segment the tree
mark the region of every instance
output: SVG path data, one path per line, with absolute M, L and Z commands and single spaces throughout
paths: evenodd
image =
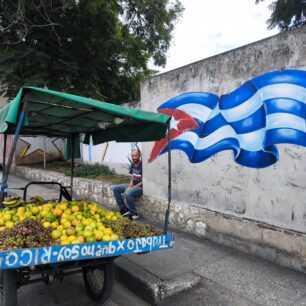
M 269 7 L 272 12 L 271 17 L 267 20 L 268 28 L 271 29 L 278 27 L 282 31 L 286 31 L 290 29 L 297 28 L 305 24 L 306 24 L 306 0 L 277 0 L 273 1 Z M 256 0 L 256 5 L 260 2 L 265 0 Z
M 149 74 L 148 64 L 151 60 L 156 66 L 164 66 L 166 62 L 166 53 L 170 45 L 175 22 L 184 10 L 179 0 L 40 0 L 0 0 L 0 78 L 5 86 L 1 93 L 9 97 L 15 96 L 17 90 L 20 86 L 27 85 L 46 87 L 50 89 L 70 92 L 81 95 L 116 103 L 132 101 L 139 97 L 139 84 L 141 79 Z

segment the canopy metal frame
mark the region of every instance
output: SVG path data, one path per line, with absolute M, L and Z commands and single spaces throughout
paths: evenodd
M 3 208 L 3 201 L 7 191 L 8 187 L 8 180 L 18 139 L 21 133 L 22 126 L 25 118 L 27 105 L 28 105 L 28 97 L 26 92 L 21 102 L 21 110 L 18 116 L 17 125 L 14 133 L 12 145 L 10 151 L 7 162 L 6 163 L 7 140 L 7 132 L 4 133 L 3 158 L 3 175 L 1 184 L 0 189 L 0 208 Z M 167 209 L 165 215 L 164 230 L 164 234 L 168 233 L 170 211 L 171 199 L 171 137 L 170 133 L 171 129 L 170 124 L 170 120 L 167 123 L 168 156 L 168 198 Z M 70 175 L 71 179 L 70 182 L 71 198 L 73 194 L 73 180 L 74 176 L 75 156 L 74 151 L 76 134 L 70 134 L 72 135 L 67 135 L 71 142 L 71 164 Z M 89 111 L 84 109 L 85 112 L 82 114 L 87 114 Z M 47 132 L 44 136 L 48 136 Z

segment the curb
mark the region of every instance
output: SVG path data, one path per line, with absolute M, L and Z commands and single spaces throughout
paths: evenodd
M 126 287 L 140 297 L 151 304 L 156 305 L 165 299 L 192 288 L 197 285 L 202 281 L 202 277 L 196 274 L 189 272 L 174 278 L 167 280 L 163 280 L 152 274 L 140 266 L 135 264 L 124 257 L 120 257 L 115 260 L 115 278 Z

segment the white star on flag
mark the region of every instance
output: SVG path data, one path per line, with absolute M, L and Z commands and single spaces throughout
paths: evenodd
M 176 129 L 178 132 L 178 125 L 180 121 L 176 120 L 173 116 L 170 122 L 170 131 L 172 129 Z

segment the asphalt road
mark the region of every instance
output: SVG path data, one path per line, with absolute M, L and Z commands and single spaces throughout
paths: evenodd
M 104 303 L 96 303 L 89 298 L 86 291 L 82 276 L 81 274 L 73 274 L 65 277 L 63 282 L 56 280 L 51 284 L 46 285 L 45 283 L 39 282 L 21 287 L 18 291 L 18 300 L 17 305 L 20 306 L 93 306 L 101 305 L 106 306 L 145 306 L 149 305 L 128 290 L 116 281 L 115 283 L 112 295 L 110 299 Z

